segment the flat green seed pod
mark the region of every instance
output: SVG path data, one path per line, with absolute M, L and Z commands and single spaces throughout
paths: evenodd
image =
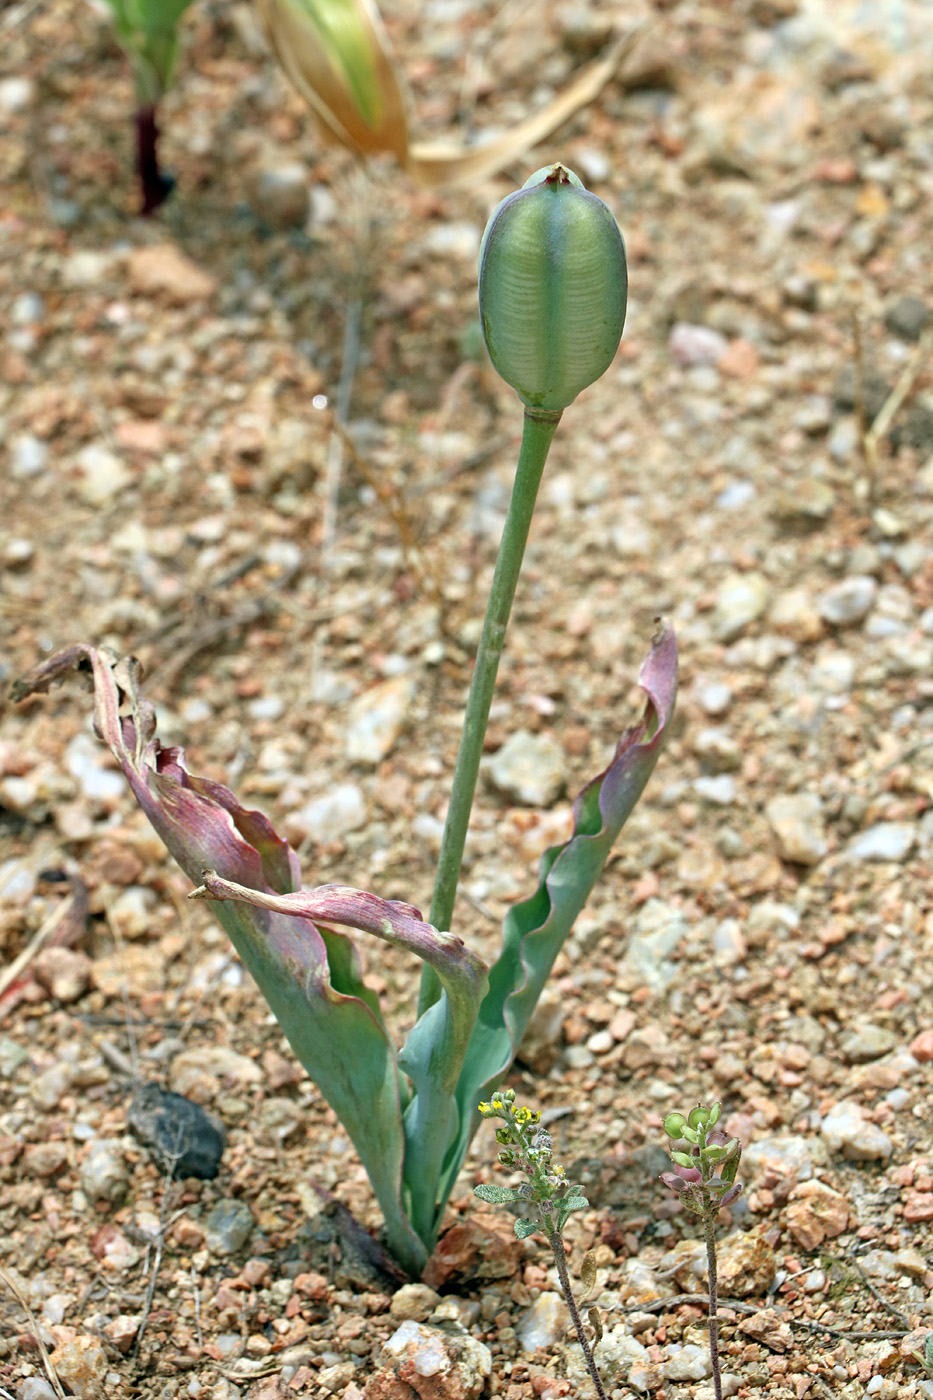
M 557 412 L 568 406 L 581 390 L 601 376 L 614 358 L 624 326 L 627 296 L 627 274 L 624 244 L 616 221 L 606 205 L 583 187 L 574 174 L 560 164 L 537 171 L 522 189 L 505 198 L 495 210 L 486 229 L 480 253 L 479 296 L 482 331 L 492 364 L 528 407 Z

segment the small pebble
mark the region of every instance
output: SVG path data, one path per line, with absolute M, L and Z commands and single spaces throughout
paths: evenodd
M 38 1376 L 31 1376 L 26 1379 L 16 1393 L 17 1400 L 58 1400 L 58 1395 L 49 1382 Z
M 13 478 L 26 479 L 37 476 L 43 472 L 48 460 L 48 447 L 45 442 L 30 434 L 23 434 L 13 440 L 11 444 L 10 472 Z
M 816 865 L 827 854 L 828 846 L 824 832 L 821 801 L 816 794 L 800 793 L 774 797 L 766 804 L 765 815 L 777 839 L 779 855 L 784 861 L 809 867 Z
M 900 863 L 906 860 L 913 850 L 917 839 L 917 829 L 912 823 L 890 822 L 881 822 L 869 828 L 855 837 L 848 846 L 847 853 L 851 859 L 861 862 L 885 862 Z
M 42 950 L 35 960 L 33 968 L 37 981 L 48 990 L 53 997 L 64 1004 L 70 1004 L 82 996 L 89 986 L 91 971 L 91 961 L 86 953 L 61 945 L 53 945 Z
M 29 1052 L 26 1047 L 6 1036 L 0 1036 L 0 1077 L 7 1079 L 12 1078 L 18 1069 L 29 1061 Z
M 158 901 L 154 891 L 144 886 L 132 885 L 123 889 L 112 902 L 109 912 L 111 918 L 124 938 L 135 939 L 143 937 L 149 930 L 152 920 L 153 912 Z
M 302 227 L 307 223 L 310 211 L 310 192 L 308 169 L 299 162 L 284 161 L 266 166 L 252 174 L 248 182 L 250 202 L 254 211 L 266 224 L 278 229 Z
M 844 1036 L 840 1043 L 840 1052 L 850 1064 L 861 1064 L 878 1059 L 895 1048 L 898 1042 L 898 1037 L 892 1030 L 868 1023 L 853 1029 Z
M 389 1310 L 393 1317 L 402 1320 L 426 1321 L 440 1302 L 440 1295 L 426 1285 L 418 1283 L 404 1285 L 393 1294 Z
M 368 819 L 368 808 L 364 792 L 358 784 L 348 782 L 337 784 L 322 795 L 310 801 L 298 811 L 289 814 L 284 823 L 289 840 L 300 842 L 309 839 L 317 843 L 333 841 L 364 827 Z
M 736 786 L 734 778 L 728 774 L 723 774 L 716 776 L 703 776 L 696 779 L 693 786 L 698 797 L 712 805 L 722 807 L 732 805 L 736 799 Z
M 930 321 L 930 314 L 924 301 L 916 296 L 908 294 L 898 298 L 885 314 L 885 326 L 893 335 L 910 342 L 917 342 Z
M 381 1362 L 389 1368 L 389 1374 L 393 1379 L 403 1370 L 420 1377 L 440 1379 L 426 1393 L 451 1396 L 461 1400 L 476 1400 L 484 1388 L 492 1369 L 492 1357 L 489 1348 L 468 1333 L 450 1333 L 407 1319 L 386 1342 L 380 1355 Z M 377 1394 L 397 1393 L 384 1384 Z
M 522 1318 L 517 1329 L 518 1340 L 523 1352 L 530 1353 L 555 1346 L 563 1338 L 569 1323 L 569 1316 L 563 1296 L 555 1292 L 545 1291 L 540 1294 Z
M 106 1138 L 93 1141 L 81 1165 L 80 1176 L 82 1190 L 91 1202 L 102 1200 L 114 1203 L 124 1198 L 129 1185 L 129 1175 L 124 1156 L 123 1147 L 119 1140 Z
M 863 620 L 873 605 L 877 592 L 877 583 L 873 577 L 865 575 L 854 575 L 829 588 L 818 599 L 817 606 L 820 614 L 828 624 L 841 627 L 849 626 Z
M 720 682 L 711 682 L 699 686 L 695 693 L 697 702 L 702 710 L 710 717 L 717 718 L 725 714 L 730 707 L 733 699 L 733 691 L 727 684 Z
M 715 366 L 722 358 L 728 347 L 728 341 L 721 333 L 706 326 L 677 322 L 670 333 L 668 344 L 669 352 L 676 363 L 685 368 L 701 366 Z
M 103 1395 L 103 1384 L 110 1367 L 103 1344 L 98 1338 L 83 1334 L 79 1334 L 55 1347 L 51 1355 L 52 1364 L 58 1377 L 78 1400 L 96 1400 Z
M 724 728 L 712 727 L 697 732 L 692 745 L 694 752 L 701 761 L 704 768 L 715 774 L 737 771 L 741 766 L 742 755 L 738 745 L 733 737 Z
M 26 110 L 33 103 L 35 92 L 35 85 L 32 78 L 25 75 L 14 75 L 0 79 L 0 111 L 12 115 Z
M 132 480 L 132 476 L 124 461 L 108 448 L 99 444 L 91 443 L 79 451 L 75 459 L 77 470 L 77 490 L 82 499 L 89 505 L 102 507 L 119 504 Z
M 72 1085 L 72 1067 L 69 1063 L 61 1062 L 44 1071 L 33 1078 L 29 1087 L 30 1096 L 40 1108 L 50 1111 L 57 1107 Z
M 709 1354 L 708 1348 L 692 1344 L 687 1344 L 672 1352 L 664 1368 L 667 1379 L 673 1381 L 697 1381 L 705 1379 L 712 1374 L 712 1365 Z
M 245 1247 L 253 1231 L 255 1223 L 252 1212 L 246 1201 L 238 1199 L 224 1199 L 217 1202 L 203 1220 L 206 1244 L 212 1255 L 229 1256 L 237 1253 Z
M 821 1134 L 829 1150 L 834 1153 L 841 1152 L 844 1157 L 854 1161 L 886 1161 L 893 1153 L 893 1144 L 887 1134 L 867 1119 L 861 1106 L 853 1101 L 843 1101 L 830 1111 L 822 1121 Z
M 361 693 L 349 706 L 345 746 L 347 760 L 353 763 L 375 766 L 388 756 L 400 736 L 415 691 L 414 680 L 409 675 L 400 675 L 389 679 Z
M 761 574 L 753 573 L 736 574 L 725 581 L 718 593 L 712 623 L 714 635 L 718 641 L 729 643 L 735 640 L 766 612 L 771 590 L 767 581 Z
M 487 777 L 494 788 L 504 796 L 529 807 L 549 808 L 564 792 L 566 767 L 563 751 L 554 740 L 545 735 L 534 734 L 519 729 L 511 735 L 493 757 L 485 760 L 483 767 Z

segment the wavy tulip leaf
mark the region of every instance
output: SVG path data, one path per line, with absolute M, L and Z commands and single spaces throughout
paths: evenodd
M 263 994 L 298 1057 L 342 1121 L 368 1173 L 386 1220 L 388 1246 L 410 1273 L 419 1275 L 427 1252 L 404 1214 L 400 1196 L 404 1142 L 402 1116 L 404 1085 L 374 995 L 363 987 L 355 947 L 342 933 L 317 928 L 312 915 L 285 912 L 267 905 L 299 883 L 297 859 L 261 813 L 244 809 L 223 785 L 188 773 L 180 748 L 163 748 L 156 737 L 154 709 L 139 692 L 136 663 L 117 663 L 96 648 L 80 644 L 52 657 L 12 688 L 14 700 L 42 691 L 75 669 L 91 672 L 94 684 L 96 729 L 121 768 L 140 806 L 176 861 L 194 882 L 206 866 L 266 897 L 267 908 L 240 902 L 217 903 L 214 911 Z M 340 920 L 355 927 L 368 927 L 367 921 L 410 921 L 414 912 L 404 905 L 387 914 L 380 900 L 341 890 L 329 907 L 354 916 Z
M 677 684 L 677 647 L 672 628 L 662 624 L 638 678 L 648 700 L 643 721 L 623 735 L 610 766 L 583 789 L 574 802 L 574 831 L 568 841 L 545 852 L 540 865 L 540 883 L 534 896 L 512 907 L 504 922 L 503 953 L 490 971 L 490 989 L 483 1001 L 457 1089 L 460 1116 L 459 1135 L 448 1156 L 439 1200 L 445 1203 L 478 1121 L 473 1105 L 488 1096 L 510 1066 L 556 957 L 603 868 L 622 827 L 638 801 L 664 745 L 673 711 Z

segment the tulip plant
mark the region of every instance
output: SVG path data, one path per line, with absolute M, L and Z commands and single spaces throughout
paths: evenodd
M 738 1197 L 744 1187 L 736 1179 L 742 1153 L 740 1141 L 715 1128 L 721 1117 L 721 1104 L 717 1101 L 710 1109 L 698 1104 L 687 1116 L 674 1111 L 664 1118 L 663 1127 L 668 1139 L 679 1146 L 669 1148 L 674 1171 L 662 1173 L 661 1179 L 677 1194 L 685 1209 L 700 1217 L 703 1223 L 707 1252 L 709 1292 L 708 1323 L 715 1400 L 723 1400 L 718 1343 L 716 1227 L 717 1213 Z
M 478 1122 L 477 1102 L 492 1093 L 508 1071 L 555 959 L 655 765 L 669 728 L 677 682 L 676 645 L 670 628 L 661 624 L 639 678 L 648 701 L 642 720 L 622 736 L 611 763 L 575 799 L 571 837 L 543 854 L 536 891 L 508 911 L 499 956 L 490 967 L 451 930 L 455 895 L 498 663 L 545 458 L 563 409 L 610 364 L 621 335 L 626 299 L 625 258 L 621 235 L 607 208 L 560 164 L 539 172 L 495 210 L 482 246 L 480 312 L 492 361 L 525 402 L 524 434 L 467 706 L 429 921 L 410 905 L 337 884 L 302 890 L 297 859 L 263 814 L 243 807 L 225 786 L 189 772 L 182 750 L 158 742 L 153 708 L 140 690 L 138 665 L 81 644 L 48 659 L 13 688 L 16 699 L 44 689 L 74 668 L 91 672 L 96 726 L 157 833 L 224 926 L 299 1058 L 352 1139 L 383 1211 L 387 1246 L 410 1275 L 419 1276 L 437 1238 L 443 1212 Z M 359 930 L 415 954 L 423 964 L 418 1019 L 398 1051 L 389 1036 L 377 996 L 364 982 L 357 951 L 346 930 Z
M 140 214 L 149 216 L 166 201 L 174 186 L 174 179 L 162 170 L 159 163 L 157 112 L 158 104 L 170 85 L 177 54 L 179 22 L 192 0 L 106 0 L 114 18 L 117 40 L 132 64 L 136 99 L 137 168 L 142 198 Z

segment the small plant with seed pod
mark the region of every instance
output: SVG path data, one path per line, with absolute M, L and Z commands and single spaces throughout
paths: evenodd
M 475 1104 L 498 1086 L 508 1071 L 551 969 L 654 768 L 669 729 L 677 687 L 677 650 L 672 630 L 662 623 L 638 678 L 648 700 L 642 720 L 624 733 L 607 768 L 584 787 L 574 803 L 572 834 L 542 856 L 537 887 L 505 916 L 500 952 L 490 966 L 453 931 L 457 888 L 497 672 L 546 457 L 564 409 L 607 368 L 618 346 L 625 312 L 626 272 L 623 240 L 610 210 L 559 163 L 540 171 L 494 212 L 483 246 L 480 275 L 480 315 L 494 365 L 525 403 L 522 443 L 474 667 L 428 919 L 410 904 L 336 884 L 302 890 L 297 858 L 263 814 L 243 807 L 227 787 L 189 772 L 182 750 L 158 742 L 154 708 L 142 692 L 138 664 L 81 644 L 50 657 L 13 688 L 16 699 L 44 690 L 75 668 L 93 676 L 96 726 L 149 820 L 196 888 L 191 897 L 208 899 L 303 1065 L 343 1124 L 370 1178 L 384 1215 L 387 1248 L 411 1275 L 419 1276 L 437 1240 L 443 1213 L 479 1120 Z M 360 931 L 422 960 L 418 1016 L 403 1046 L 396 1049 L 375 991 L 366 985 L 350 930 Z M 563 1193 L 554 1209 L 559 1231 L 572 1198 Z
M 597 1308 L 591 1308 L 588 1315 L 594 1334 L 592 1345 L 584 1325 L 569 1277 L 563 1231 L 571 1213 L 589 1207 L 581 1187 L 567 1180 L 564 1169 L 552 1161 L 552 1138 L 540 1125 L 541 1113 L 524 1106 L 515 1108 L 515 1091 L 509 1088 L 493 1093 L 491 1100 L 477 1105 L 482 1118 L 500 1120 L 504 1126 L 496 1128 L 496 1139 L 502 1148 L 497 1159 L 503 1167 L 519 1171 L 526 1179 L 516 1188 L 485 1184 L 474 1187 L 474 1196 L 490 1204 L 517 1203 L 529 1207 L 531 1215 L 518 1217 L 513 1224 L 516 1238 L 523 1239 L 538 1231 L 545 1235 L 552 1250 L 559 1281 L 582 1351 L 586 1366 L 600 1400 L 606 1400 L 606 1392 L 595 1360 L 593 1348 L 602 1338 L 602 1328 Z M 584 1260 L 580 1276 L 586 1293 L 591 1293 L 596 1279 L 595 1257 L 590 1251 Z
M 686 1115 L 674 1111 L 665 1117 L 663 1127 L 668 1138 L 676 1145 L 669 1148 L 674 1171 L 662 1173 L 661 1178 L 678 1196 L 685 1209 L 701 1218 L 706 1242 L 709 1286 L 708 1321 L 713 1381 L 716 1400 L 723 1400 L 718 1341 L 716 1225 L 718 1212 L 737 1198 L 744 1187 L 736 1179 L 742 1151 L 740 1141 L 715 1128 L 721 1117 L 721 1104 L 717 1102 L 709 1108 L 698 1105 Z

